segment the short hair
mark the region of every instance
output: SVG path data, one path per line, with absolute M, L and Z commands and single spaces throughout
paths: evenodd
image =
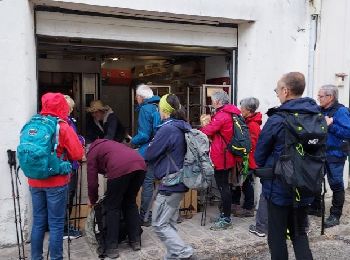
M 68 95 L 64 95 L 65 98 L 69 106 L 70 110 L 70 112 L 72 112 L 75 106 L 75 103 L 73 99 Z
M 140 84 L 137 88 L 136 91 L 136 95 L 138 95 L 146 99 L 152 98 L 154 95 L 152 89 L 148 86 L 144 84 Z
M 259 105 L 259 100 L 257 98 L 253 97 L 249 97 L 241 100 L 240 103 L 241 107 L 242 107 L 248 110 L 249 112 L 254 113 L 258 109 Z
M 305 89 L 305 78 L 303 74 L 299 72 L 290 72 L 288 73 L 283 75 L 281 81 L 284 82 L 287 87 L 294 95 L 298 96 L 302 96 Z
M 329 95 L 334 97 L 336 101 L 337 99 L 338 101 L 338 97 L 339 95 L 338 88 L 334 85 L 329 84 L 321 86 L 320 90 L 324 91 L 326 95 Z
M 211 99 L 216 101 L 220 101 L 223 105 L 231 103 L 230 102 L 230 100 L 228 95 L 225 91 L 221 90 L 219 90 L 215 92 L 211 95 Z

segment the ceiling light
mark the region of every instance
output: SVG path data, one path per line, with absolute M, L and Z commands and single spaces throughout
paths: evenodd
M 120 59 L 117 57 L 112 58 L 113 61 L 118 61 Z

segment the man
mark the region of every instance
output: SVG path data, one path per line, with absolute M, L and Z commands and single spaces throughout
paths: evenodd
M 124 145 L 112 140 L 102 139 L 98 139 L 91 144 L 87 157 L 87 174 L 89 202 L 91 206 L 97 202 L 98 198 L 98 174 L 104 174 L 107 178 L 107 188 L 104 201 L 106 210 L 106 231 L 105 244 L 100 246 L 105 249 L 104 253 L 108 258 L 119 258 L 118 244 L 121 209 L 125 218 L 127 228 L 129 243 L 130 247 L 135 251 L 140 250 L 140 220 L 136 201 L 136 197 L 144 179 L 146 165 L 142 157 L 134 150 Z
M 138 130 L 136 135 L 132 138 L 131 142 L 133 146 L 139 147 L 138 151 L 144 158 L 147 147 L 155 134 L 155 128 L 161 123 L 160 116 L 158 110 L 158 104 L 160 100 L 160 97 L 154 95 L 152 90 L 149 86 L 145 85 L 140 85 L 136 90 L 136 98 L 138 105 L 137 110 L 139 114 L 138 117 Z M 149 215 L 149 218 L 145 220 L 144 218 L 152 199 L 154 184 L 154 175 L 152 167 L 149 166 L 146 175 L 142 188 L 141 201 L 140 213 L 141 221 L 142 225 L 150 226 L 151 220 L 151 215 Z
M 341 216 L 345 198 L 343 175 L 344 166 L 347 156 L 347 152 L 349 151 L 345 145 L 348 142 L 344 142 L 345 139 L 350 139 L 350 114 L 348 109 L 338 102 L 338 90 L 336 86 L 332 85 L 323 85 L 318 92 L 318 98 L 322 112 L 325 116 L 328 126 L 327 149 L 327 176 L 330 187 L 333 193 L 332 205 L 330 209 L 330 216 L 326 219 L 325 224 L 326 228 L 332 227 L 339 224 L 339 220 Z M 319 196 L 315 201 L 310 209 L 309 214 L 321 216 L 321 201 Z
M 262 180 L 263 196 L 268 200 L 268 242 L 271 255 L 271 259 L 288 259 L 288 253 L 286 241 L 286 236 L 287 230 L 289 230 L 294 249 L 296 259 L 312 259 L 312 254 L 309 247 L 308 237 L 306 233 L 307 219 L 307 205 L 312 202 L 312 198 L 306 198 L 302 196 L 297 208 L 293 210 L 293 202 L 294 196 L 288 192 L 279 179 L 274 178 L 273 180 Z M 305 79 L 303 74 L 298 72 L 291 72 L 286 74 L 279 80 L 275 91 L 282 105 L 268 112 L 269 117 L 259 137 L 255 154 L 255 159 L 258 167 L 263 167 L 267 168 L 275 165 L 284 149 L 285 141 L 284 116 L 276 112 L 282 111 L 306 113 L 319 113 L 320 109 L 312 98 L 301 98 L 305 88 Z

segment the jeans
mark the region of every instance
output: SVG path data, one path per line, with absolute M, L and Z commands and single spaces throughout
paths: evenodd
M 216 182 L 218 188 L 221 196 L 223 212 L 224 217 L 230 219 L 231 213 L 231 207 L 232 199 L 231 195 L 230 186 L 228 182 L 229 172 L 229 170 L 215 170 L 215 174 L 214 175 Z
M 107 190 L 105 195 L 106 217 L 106 240 L 105 249 L 113 249 L 118 248 L 119 228 L 121 210 L 123 211 L 129 242 L 140 242 L 140 219 L 138 209 L 136 202 L 136 197 L 144 179 L 145 173 L 144 171 L 136 171 L 114 179 L 107 180 Z
M 153 204 L 152 226 L 155 232 L 159 238 L 165 245 L 167 249 L 167 253 L 164 259 L 166 260 L 188 258 L 193 255 L 193 248 L 190 246 L 185 244 L 178 234 L 175 226 L 178 218 L 180 203 L 185 193 L 172 193 L 169 195 L 164 195 L 158 194 L 155 201 L 154 206 Z
M 140 216 L 142 221 L 144 221 L 144 217 L 147 211 L 150 206 L 151 201 L 153 196 L 154 186 L 154 180 L 155 180 L 153 168 L 152 166 L 148 166 L 148 167 L 142 187 L 141 200 Z M 149 219 L 151 219 L 151 215 L 150 214 Z
M 268 230 L 268 204 L 266 199 L 261 192 L 258 208 L 256 215 L 256 227 L 257 231 L 267 234 Z
M 272 260 L 288 260 L 288 252 L 286 240 L 287 230 L 288 228 L 293 245 L 295 256 L 297 260 L 309 260 L 313 259 L 309 244 L 308 238 L 306 232 L 306 228 L 308 224 L 307 213 L 307 207 L 292 208 L 294 206 L 278 206 L 269 201 L 268 208 L 268 243 Z
M 63 235 L 66 210 L 65 206 L 67 202 L 68 185 L 65 186 L 49 188 L 37 188 L 31 187 L 30 190 L 32 198 L 33 212 L 33 223 L 31 237 L 31 260 L 43 260 L 43 241 L 48 222 L 50 232 L 49 239 L 50 260 L 63 260 Z

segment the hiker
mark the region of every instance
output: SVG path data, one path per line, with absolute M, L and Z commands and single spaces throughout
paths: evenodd
M 114 140 L 118 142 L 123 142 L 126 136 L 126 132 L 124 127 L 112 109 L 108 106 L 103 104 L 102 100 L 95 100 L 90 103 L 90 107 L 87 108 L 86 111 L 91 114 L 92 119 L 91 117 L 88 121 L 87 126 L 87 142 L 91 143 L 97 139 L 105 139 Z
M 240 111 L 236 106 L 228 104 L 230 103 L 228 94 L 223 91 L 216 91 L 211 95 L 212 105 L 216 110 L 216 111 L 211 120 L 207 125 L 203 126 L 200 130 L 212 140 L 210 151 L 210 156 L 214 165 L 215 172 L 214 176 L 221 195 L 222 205 L 223 210 L 219 217 L 216 220 L 211 228 L 213 230 L 223 230 L 232 227 L 231 216 L 231 205 L 232 201 L 229 180 L 229 176 L 232 169 L 236 164 L 236 159 L 227 149 L 227 144 L 231 141 L 233 134 L 233 123 L 232 114 L 240 115 Z
M 301 196 L 297 205 L 294 209 L 293 200 L 296 200 L 294 192 L 288 192 L 286 188 L 278 178 L 262 180 L 263 195 L 268 201 L 268 243 L 271 255 L 271 259 L 288 259 L 288 253 L 286 241 L 286 234 L 288 230 L 293 244 L 296 259 L 312 259 L 312 254 L 309 245 L 308 238 L 306 233 L 307 219 L 307 206 L 312 202 L 313 198 Z M 301 98 L 305 88 L 305 79 L 303 74 L 298 72 L 291 72 L 284 75 L 278 82 L 275 91 L 281 103 L 280 107 L 271 109 L 267 112 L 269 117 L 262 130 L 256 146 L 255 160 L 258 167 L 266 168 L 270 168 L 274 167 L 281 155 L 285 147 L 285 138 L 284 117 L 277 112 L 282 111 L 319 114 L 320 110 L 315 101 L 310 98 Z
M 34 179 L 28 178 L 32 198 L 33 214 L 33 223 L 31 237 L 31 259 L 43 259 L 43 241 L 48 222 L 49 236 L 49 250 L 51 259 L 63 259 L 63 236 L 66 213 L 67 196 L 68 192 L 69 174 L 57 174 L 57 175 L 42 179 Z M 82 159 L 84 151 L 78 137 L 72 128 L 63 120 L 66 119 L 69 113 L 69 106 L 64 96 L 59 93 L 48 93 L 42 96 L 42 109 L 40 114 L 44 116 L 50 116 L 57 117 L 61 119 L 59 123 L 60 128 L 59 133 L 59 141 L 57 149 L 57 157 L 65 156 L 65 160 L 76 161 Z
M 259 100 L 253 97 L 243 99 L 240 101 L 240 109 L 245 120 L 245 122 L 248 127 L 250 136 L 251 144 L 251 150 L 249 154 L 249 168 L 250 172 L 256 168 L 256 164 L 254 158 L 254 154 L 256 146 L 257 141 L 261 130 L 260 126 L 262 123 L 262 116 L 260 112 L 256 112 L 259 106 Z M 240 205 L 240 193 L 236 195 L 238 203 L 237 202 L 238 207 L 232 212 L 235 217 L 254 217 L 254 184 L 253 175 L 249 174 L 244 181 L 241 190 L 239 185 L 239 190 L 243 192 L 244 196 L 244 202 L 242 208 Z
M 155 178 L 162 182 L 159 186 L 157 195 L 153 206 L 152 215 L 152 227 L 159 238 L 164 244 L 167 250 L 167 253 L 164 259 L 194 259 L 193 253 L 193 249 L 190 245 L 186 245 L 177 232 L 176 226 L 176 222 L 178 218 L 180 203 L 188 189 L 182 182 L 171 186 L 162 184 L 163 180 L 170 174 L 176 173 L 183 166 L 186 149 L 185 132 L 190 130 L 191 126 L 186 121 L 185 112 L 181 105 L 177 96 L 173 94 L 163 95 L 159 103 L 159 107 L 162 124 L 159 126 L 154 138 L 150 144 L 145 154 L 145 158 L 148 163 L 153 165 Z
M 154 95 L 152 89 L 148 86 L 143 84 L 138 86 L 136 90 L 136 98 L 138 105 L 136 109 L 138 113 L 138 127 L 137 134 L 131 139 L 131 144 L 137 147 L 139 152 L 141 156 L 145 157 L 145 152 L 150 142 L 154 136 L 156 127 L 161 123 L 160 115 L 158 109 L 158 104 L 161 97 Z M 144 182 L 142 186 L 141 200 L 140 213 L 141 221 L 142 225 L 147 226 L 151 226 L 151 214 L 149 214 L 149 219 L 144 220 L 145 214 L 148 208 L 152 198 L 154 186 L 154 177 L 153 168 L 149 164 L 147 171 Z
M 345 194 L 343 177 L 344 165 L 349 152 L 349 147 L 345 146 L 349 144 L 346 140 L 350 139 L 350 114 L 349 109 L 340 104 L 338 100 L 338 88 L 333 85 L 323 85 L 318 92 L 318 99 L 322 112 L 326 119 L 328 127 L 327 150 L 327 176 L 330 187 L 333 193 L 332 205 L 330 209 L 330 214 L 325 223 L 325 228 L 329 228 L 334 226 L 339 225 L 339 220 L 341 216 L 345 198 Z M 308 213 L 311 215 L 321 216 L 321 196 L 317 196 Z
M 126 222 L 129 244 L 134 251 L 140 250 L 140 219 L 138 209 L 136 202 L 136 197 L 145 177 L 146 167 L 144 159 L 134 150 L 125 145 L 112 140 L 102 139 L 98 139 L 91 144 L 87 155 L 87 175 L 88 189 L 89 205 L 94 206 L 98 200 L 98 173 L 107 177 L 107 189 L 105 195 L 105 199 L 106 215 L 105 219 L 106 223 L 106 230 L 105 245 L 100 245 L 104 250 L 103 254 L 110 258 L 119 258 L 119 253 L 118 246 L 120 215 L 122 211 Z

